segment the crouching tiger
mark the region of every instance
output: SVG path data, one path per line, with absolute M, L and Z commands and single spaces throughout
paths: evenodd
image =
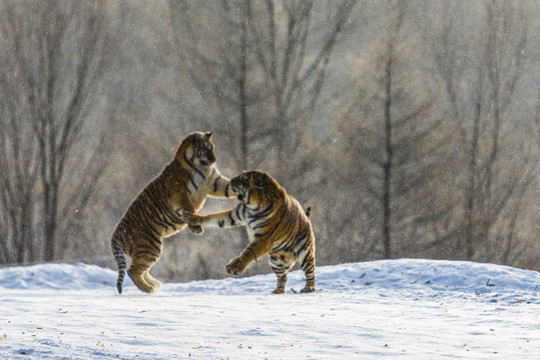
M 181 211 L 196 212 L 202 207 L 207 195 L 215 197 L 235 197 L 237 194 L 231 190 L 229 179 L 222 176 L 215 165 L 216 157 L 212 140 L 212 133 L 193 132 L 182 140 L 174 157 L 170 163 L 166 165 L 162 172 L 143 189 L 131 204 L 114 231 L 111 242 L 112 251 L 119 268 L 119 274 L 117 284 L 118 293 L 122 293 L 122 286 L 126 268 L 125 253 L 131 258 L 131 265 L 127 273 L 141 291 L 151 293 L 162 284 L 148 273 L 151 267 L 157 262 L 161 255 L 163 246 L 162 239 L 172 235 L 185 228 L 186 224 L 181 217 Z M 190 227 L 195 233 L 198 229 L 196 225 Z
M 299 261 L 306 277 L 306 285 L 301 292 L 310 292 L 315 291 L 315 249 L 314 236 L 309 218 L 296 199 L 287 195 L 286 191 L 270 175 L 261 171 L 254 170 L 244 172 L 231 180 L 231 188 L 238 193 L 239 203 L 237 207 L 226 211 L 205 215 L 192 214 L 184 212 L 185 219 L 192 227 L 193 233 L 203 233 L 203 226 L 229 227 L 246 225 L 250 243 L 240 256 L 230 261 L 226 267 L 228 273 L 236 276 L 242 274 L 250 264 L 265 255 L 269 253 L 269 262 L 278 279 L 274 293 L 285 293 L 288 271 Z

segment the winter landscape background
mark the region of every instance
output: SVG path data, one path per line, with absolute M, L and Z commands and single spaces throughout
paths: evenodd
M 540 95 L 540 7 L 538 1 L 359 1 L 264 1 L 244 0 L 216 2 L 182 1 L 37 1 L 2 0 L 0 10 L 0 266 L 46 262 L 93 263 L 115 269 L 109 246 L 112 230 L 134 197 L 171 159 L 180 140 L 191 130 L 213 131 L 220 170 L 230 178 L 245 169 L 257 168 L 268 172 L 306 207 L 311 205 L 319 265 L 405 257 L 478 261 L 540 270 L 538 183 Z M 166 240 L 163 258 L 153 270 L 154 276 L 174 282 L 224 277 L 223 266 L 247 244 L 242 230 L 209 230 L 200 238 L 185 232 Z M 235 206 L 235 201 L 208 201 L 203 212 Z M 268 272 L 266 263 L 253 265 L 248 275 Z
M 537 359 L 540 346 L 540 241 L 539 181 L 540 137 L 540 1 L 355 0 L 236 0 L 232 1 L 144 0 L 74 1 L 0 0 L 0 359 L 380 359 Z M 303 273 L 294 271 L 285 296 L 270 295 L 276 281 L 265 259 L 256 262 L 241 279 L 226 278 L 225 264 L 246 246 L 245 229 L 208 229 L 198 238 L 185 231 L 164 241 L 164 254 L 151 273 L 165 283 L 160 293 L 143 295 L 127 280 L 125 295 L 115 294 L 116 268 L 109 245 L 114 227 L 135 196 L 172 157 L 182 137 L 194 130 L 213 132 L 220 171 L 229 178 L 246 169 L 266 170 L 305 207 L 311 206 L 317 249 L 317 293 L 295 294 L 303 285 Z M 202 212 L 232 207 L 237 202 L 209 200 Z

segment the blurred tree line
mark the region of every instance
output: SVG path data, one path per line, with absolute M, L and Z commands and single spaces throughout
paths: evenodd
M 134 1 L 1 1 L 0 9 L 0 265 L 46 261 L 82 261 L 115 267 L 108 245 L 115 225 L 139 190 L 171 159 L 180 139 L 191 130 L 214 131 L 220 172 L 231 177 L 245 169 L 265 169 L 306 207 L 312 205 L 318 265 L 399 257 L 458 259 L 499 263 L 540 270 L 538 196 L 540 101 L 540 5 L 533 1 L 360 1 L 247 0 L 200 2 L 192 0 Z M 224 264 L 245 246 L 244 229 L 208 229 L 201 238 L 185 232 L 166 240 L 164 255 L 154 271 L 157 277 L 185 280 L 224 276 Z M 232 207 L 236 202 L 210 199 L 202 212 Z M 259 261 L 249 270 L 250 274 L 270 271 L 265 261 Z

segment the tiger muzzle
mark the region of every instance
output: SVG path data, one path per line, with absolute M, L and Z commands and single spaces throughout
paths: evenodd
M 245 188 L 240 180 L 236 178 L 235 178 L 231 180 L 231 188 L 233 191 L 238 193 L 238 199 L 241 201 L 245 198 L 246 192 Z

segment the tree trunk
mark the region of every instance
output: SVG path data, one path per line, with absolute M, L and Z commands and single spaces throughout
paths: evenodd
M 385 97 L 384 110 L 385 132 L 385 159 L 383 165 L 383 190 L 382 198 L 383 218 L 382 225 L 384 250 L 383 257 L 387 259 L 391 258 L 392 253 L 391 248 L 391 183 L 393 159 L 392 132 L 392 119 L 391 115 L 392 99 L 392 50 L 390 50 L 390 56 L 387 61 L 385 69 Z

